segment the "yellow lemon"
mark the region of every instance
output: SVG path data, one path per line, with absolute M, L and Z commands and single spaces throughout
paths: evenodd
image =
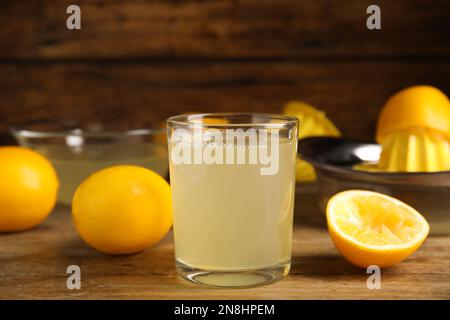
M 450 140 L 450 104 L 448 98 L 443 92 L 436 88 L 431 86 L 414 86 L 405 89 L 397 93 L 390 98 L 383 107 L 379 117 L 377 128 L 376 139 L 379 144 L 383 143 L 385 137 L 391 132 L 409 130 L 415 128 L 426 128 L 435 130 L 441 132 Z
M 388 267 L 398 263 L 406 258 L 418 249 L 427 237 L 429 230 L 429 225 L 422 215 L 406 204 L 394 198 L 375 192 L 360 190 L 349 190 L 337 194 L 330 199 L 327 206 L 327 218 L 329 233 L 338 251 L 350 262 L 359 267 L 366 268 L 370 265 L 377 265 L 381 267 Z
M 298 118 L 300 122 L 299 135 L 299 139 L 317 136 L 325 136 L 340 137 L 341 134 L 335 125 L 326 117 L 325 113 L 304 102 L 296 101 L 292 101 L 285 105 L 283 112 L 284 114 L 294 116 Z M 315 172 L 312 166 L 305 161 L 297 158 L 296 171 L 296 180 L 299 182 L 306 182 L 316 180 Z
M 20 147 L 11 146 L 7 147 L 0 147 L 0 232 L 22 231 L 34 227 L 43 221 L 51 212 L 56 202 L 59 183 L 56 173 L 49 161 L 39 154 L 31 150 Z
M 122 165 L 107 168 L 99 171 L 88 177 L 76 190 L 72 203 L 72 215 L 76 229 L 83 240 L 88 244 L 99 251 L 111 254 L 127 254 L 139 252 L 159 242 L 169 230 L 172 224 L 172 209 L 170 187 L 162 177 L 152 171 L 142 167 Z

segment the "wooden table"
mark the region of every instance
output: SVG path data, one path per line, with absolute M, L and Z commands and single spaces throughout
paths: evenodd
M 430 237 L 419 251 L 398 266 L 382 271 L 380 290 L 369 290 L 366 285 L 368 273 L 349 264 L 335 250 L 324 227 L 324 216 L 317 207 L 314 195 L 298 194 L 297 199 L 293 248 L 293 262 L 290 275 L 282 281 L 263 287 L 237 290 L 225 289 L 212 289 L 192 284 L 178 277 L 174 268 L 174 253 L 171 233 L 158 245 L 139 254 L 126 256 L 109 256 L 96 252 L 81 241 L 72 224 L 69 208 L 58 207 L 48 220 L 37 228 L 28 232 L 0 235 L 0 299 L 50 298 L 59 299 L 232 299 L 382 299 L 450 298 L 450 236 Z M 68 290 L 66 286 L 66 268 L 73 264 L 81 266 L 81 290 Z

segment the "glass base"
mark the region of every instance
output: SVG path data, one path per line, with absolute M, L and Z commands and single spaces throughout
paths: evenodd
M 244 288 L 260 286 L 272 283 L 280 280 L 284 277 L 288 275 L 290 268 L 290 261 L 286 263 L 258 269 L 231 271 L 219 270 L 207 270 L 195 268 L 185 264 L 177 260 L 176 265 L 177 273 L 183 278 L 192 282 L 210 287 L 227 288 Z

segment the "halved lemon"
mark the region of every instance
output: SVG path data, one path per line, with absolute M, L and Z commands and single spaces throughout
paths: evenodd
M 327 222 L 330 235 L 338 251 L 350 262 L 359 267 L 366 268 L 371 265 L 376 265 L 380 267 L 388 267 L 399 263 L 418 249 L 427 237 L 430 228 L 424 217 L 413 208 L 397 199 L 376 192 L 361 190 L 348 190 L 335 195 L 329 200 L 327 208 Z

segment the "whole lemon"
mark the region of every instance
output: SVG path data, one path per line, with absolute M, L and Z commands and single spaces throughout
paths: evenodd
M 33 227 L 39 224 L 50 214 L 56 202 L 59 184 L 56 172 L 48 160 L 39 154 L 31 150 L 25 148 L 13 146 L 0 147 L 0 232 L 22 231 Z
M 152 171 L 142 167 L 125 165 L 111 167 L 98 171 L 90 176 L 80 184 L 74 195 L 72 203 L 72 213 L 74 224 L 81 238 L 88 244 L 99 251 L 110 254 L 127 254 L 139 252 L 157 243 L 164 237 L 171 227 L 172 223 L 172 208 L 170 186 L 162 177 Z

